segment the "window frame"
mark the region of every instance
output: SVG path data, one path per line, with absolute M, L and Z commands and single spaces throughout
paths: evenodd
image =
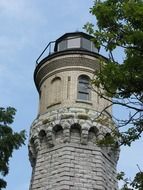
M 91 91 L 89 87 L 90 83 L 90 77 L 87 75 L 81 75 L 78 77 L 77 90 L 77 99 L 83 101 L 91 101 Z

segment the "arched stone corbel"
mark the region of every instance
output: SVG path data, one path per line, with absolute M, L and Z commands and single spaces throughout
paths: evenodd
M 65 121 L 62 125 L 64 130 L 63 129 L 64 135 L 64 137 L 63 141 L 64 143 L 69 142 L 70 142 L 70 124 L 69 123 Z
M 35 145 L 30 142 L 28 146 L 29 152 L 29 158 L 32 168 L 35 164 L 36 158 L 36 151 L 34 146 Z
M 37 153 L 39 151 L 41 143 L 40 145 L 40 139 L 37 134 L 36 136 L 32 137 L 34 145 L 36 152 Z
M 88 142 L 88 131 L 89 127 L 87 123 L 86 123 L 82 125 L 81 134 L 81 144 L 82 144 L 86 145 Z
M 35 146 L 36 148 L 36 152 L 38 152 L 40 148 L 40 139 L 38 138 L 37 137 L 34 141 Z
M 38 137 L 39 136 L 32 136 L 30 139 L 29 146 L 28 144 L 29 152 L 29 158 L 32 166 L 34 166 L 36 160 L 37 154 L 40 148 L 40 141 Z
M 97 141 L 103 140 L 104 136 L 105 136 L 106 132 L 101 125 L 97 125 L 96 127 L 98 131 L 96 137 L 97 135 Z
M 53 129 L 52 125 L 50 125 L 45 128 L 47 128 L 46 131 L 46 136 L 47 142 L 50 147 L 54 146 L 53 137 Z
M 114 157 L 116 162 L 119 160 L 120 148 L 117 148 L 114 152 Z

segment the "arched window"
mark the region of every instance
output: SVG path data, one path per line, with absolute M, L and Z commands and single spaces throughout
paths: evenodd
M 78 87 L 77 92 L 78 90 L 77 94 L 77 98 L 81 100 L 90 100 L 91 98 L 89 85 L 90 83 L 90 78 L 88 76 L 84 75 L 80 75 L 78 79 Z
M 61 78 L 59 77 L 55 77 L 52 81 L 51 83 L 52 87 L 52 103 L 59 103 L 61 100 Z

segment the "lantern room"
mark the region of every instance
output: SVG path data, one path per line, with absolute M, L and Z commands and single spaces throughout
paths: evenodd
M 65 50 L 76 49 L 80 49 L 89 51 L 93 52 L 98 53 L 98 49 L 96 48 L 92 39 L 92 36 L 89 35 L 82 32 L 75 32 L 73 33 L 67 33 L 62 36 L 56 40 L 55 45 L 54 52 L 64 51 Z

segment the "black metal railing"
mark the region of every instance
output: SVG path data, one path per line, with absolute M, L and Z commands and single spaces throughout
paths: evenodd
M 49 55 L 53 53 L 54 53 L 55 41 L 50 41 L 52 42 L 49 42 L 47 46 L 45 48 L 37 59 L 36 62 L 36 64 L 37 66 L 42 59 L 42 57 L 43 59 L 45 54 L 47 55 L 48 54 Z M 49 53 L 46 54 L 47 51 Z M 45 55 L 45 57 L 46 57 L 46 56 Z

